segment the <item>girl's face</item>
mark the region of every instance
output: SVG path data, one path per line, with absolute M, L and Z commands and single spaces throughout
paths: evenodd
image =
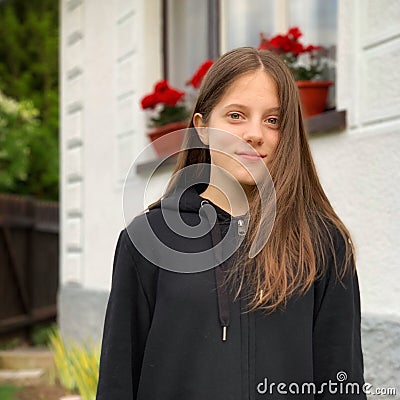
M 203 123 L 201 114 L 195 114 L 193 122 L 196 128 L 213 128 L 217 129 L 198 129 L 199 136 L 203 142 L 209 145 L 212 164 L 221 168 L 230 174 L 242 185 L 255 185 L 254 178 L 260 168 L 264 170 L 262 162 L 266 165 L 274 152 L 279 141 L 279 98 L 276 83 L 269 74 L 262 70 L 258 70 L 241 76 L 234 81 L 217 104 L 213 108 L 207 123 Z M 251 172 L 247 171 L 246 166 Z

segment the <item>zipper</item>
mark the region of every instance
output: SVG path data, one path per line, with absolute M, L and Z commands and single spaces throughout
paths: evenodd
M 255 390 L 256 387 L 255 376 L 256 340 L 255 323 L 255 317 L 254 313 L 242 313 L 241 318 L 242 340 L 241 338 L 242 364 L 242 369 L 243 373 L 242 378 L 242 398 L 245 400 L 255 400 L 256 393 Z M 247 309 L 247 304 L 244 299 L 240 299 L 243 303 L 241 310 Z
M 238 225 L 238 235 L 241 236 L 245 236 L 246 232 L 244 221 L 243 219 L 238 219 L 237 223 Z
M 249 400 L 255 400 L 255 390 L 256 386 L 255 377 L 255 367 L 256 349 L 255 351 L 256 346 L 255 317 L 253 312 L 249 314 L 249 327 L 248 331 L 249 337 L 249 367 L 248 371 L 249 375 L 248 377 L 249 381 Z
M 242 377 L 241 375 L 242 393 L 241 398 L 244 400 L 249 400 L 251 388 L 250 387 L 250 366 L 249 335 L 249 326 L 250 328 L 249 319 L 249 314 L 241 312 L 245 310 L 245 304 L 244 299 L 240 298 L 241 305 L 240 309 L 241 311 L 240 315 L 241 335 L 241 359 Z
M 246 232 L 245 221 L 241 218 L 237 220 L 237 231 L 239 236 L 245 236 Z M 205 203 L 206 204 L 210 204 L 208 200 L 205 199 L 201 201 L 200 206 L 201 207 L 203 207 Z

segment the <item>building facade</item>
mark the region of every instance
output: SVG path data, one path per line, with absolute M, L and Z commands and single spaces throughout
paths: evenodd
M 147 184 L 147 175 L 136 168 L 135 160 L 147 145 L 145 116 L 139 105 L 140 98 L 152 89 L 153 83 L 167 73 L 174 85 L 182 85 L 183 77 L 203 60 L 236 45 L 255 45 L 250 27 L 258 16 L 247 2 L 236 0 L 194 2 L 179 0 L 61 0 L 61 212 L 59 322 L 64 335 L 81 341 L 100 340 L 106 304 L 110 287 L 113 257 L 118 233 L 124 226 L 123 197 L 127 186 L 134 193 L 142 194 Z M 310 144 L 322 184 L 334 208 L 351 232 L 357 251 L 357 264 L 360 282 L 362 315 L 362 329 L 366 380 L 377 387 L 394 387 L 400 372 L 400 264 L 396 251 L 400 236 L 398 187 L 400 180 L 399 164 L 400 132 L 400 71 L 400 2 L 395 0 L 328 0 L 334 11 L 334 35 L 337 52 L 335 98 L 336 110 L 346 110 L 347 129 L 336 132 L 321 132 L 310 137 Z M 307 5 L 318 14 L 306 13 L 300 17 L 289 1 L 269 0 L 272 12 L 267 23 L 270 33 L 282 32 L 292 23 L 309 27 L 309 41 L 318 39 L 318 31 L 329 42 L 333 36 L 332 29 L 324 29 L 315 22 L 326 17 L 319 0 L 306 0 Z M 146 201 L 140 196 L 130 199 L 130 213 L 138 213 L 159 196 L 172 171 L 171 164 L 156 173 L 146 191 Z M 235 37 L 230 26 L 242 15 L 248 16 L 248 24 L 241 27 L 242 36 Z M 192 27 L 194 39 L 203 32 L 205 36 L 198 42 L 184 40 L 182 32 Z M 231 16 L 231 2 L 243 13 Z M 150 160 L 155 157 L 150 148 L 144 158 Z M 190 19 L 192 15 L 198 15 L 200 21 Z M 195 8 L 207 4 L 207 10 Z

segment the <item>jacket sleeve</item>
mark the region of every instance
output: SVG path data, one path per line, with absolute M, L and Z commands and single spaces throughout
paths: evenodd
M 319 392 L 314 398 L 319 399 L 330 399 L 341 400 L 366 399 L 366 395 L 363 390 L 364 378 L 364 369 L 361 339 L 360 324 L 361 320 L 359 287 L 357 274 L 353 262 L 341 282 L 337 277 L 336 267 L 335 267 L 332 255 L 329 259 L 326 275 L 315 287 L 315 295 L 316 301 L 314 315 L 313 345 L 314 381 Z M 339 271 L 345 256 L 345 243 L 341 235 L 336 230 L 333 234 L 335 252 Z
M 118 239 L 114 257 L 111 290 L 106 311 L 100 360 L 99 377 L 96 400 L 132 400 L 136 399 L 137 388 L 139 379 L 145 344 L 151 321 L 149 305 L 141 282 L 129 237 L 126 230 L 122 230 Z

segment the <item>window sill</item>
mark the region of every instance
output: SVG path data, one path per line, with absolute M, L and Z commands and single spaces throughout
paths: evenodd
M 335 110 L 329 110 L 317 115 L 305 119 L 305 123 L 307 131 L 310 134 L 335 132 L 340 131 L 346 129 L 346 110 L 339 111 Z
M 178 154 L 174 154 L 174 155 L 168 157 L 164 159 L 164 157 L 158 157 L 154 159 L 142 162 L 137 164 L 136 169 L 136 173 L 139 174 L 147 174 L 153 171 L 160 166 L 160 168 L 164 168 L 164 166 L 171 166 L 175 165 L 177 160 Z
M 321 133 L 337 132 L 346 129 L 346 111 L 329 110 L 317 115 L 305 119 L 305 123 L 307 131 L 310 135 Z M 152 172 L 158 165 L 167 166 L 173 166 L 176 162 L 178 154 L 175 154 L 162 161 L 162 158 L 158 158 L 137 164 L 136 170 L 137 174 L 142 174 Z

